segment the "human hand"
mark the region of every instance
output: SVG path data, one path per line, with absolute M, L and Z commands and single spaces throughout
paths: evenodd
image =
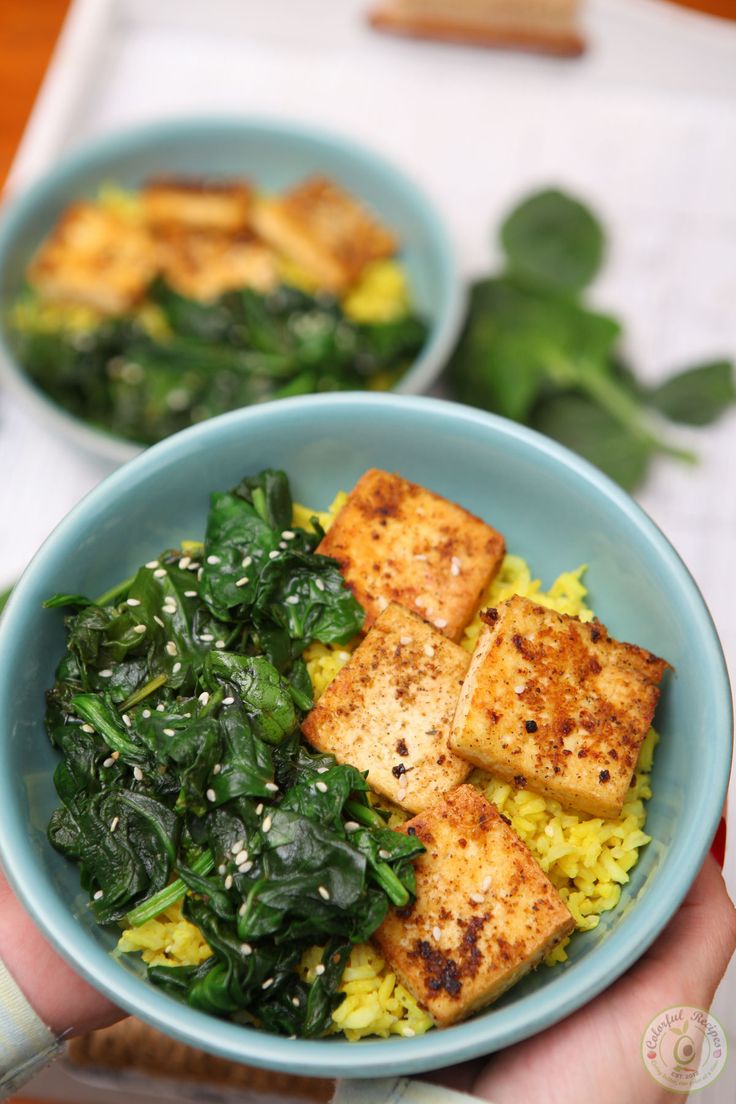
M 730 900 L 717 863 L 709 856 L 678 913 L 648 951 L 620 980 L 581 1010 L 549 1029 L 494 1056 L 438 1072 L 432 1079 L 496 1104 L 516 1104 L 524 1100 L 542 1100 L 547 1104 L 619 1104 L 623 1101 L 635 1101 L 639 1104 L 671 1104 L 672 1093 L 658 1085 L 645 1070 L 640 1057 L 641 1039 L 648 1024 L 659 1011 L 682 1003 L 708 1009 L 718 984 L 736 948 L 736 910 Z
M 54 950 L 34 925 L 12 892 L 4 876 L 0 870 L 0 954 L 10 973 L 37 1014 L 56 1036 L 70 1036 L 113 1023 L 127 1015 L 76 974 Z

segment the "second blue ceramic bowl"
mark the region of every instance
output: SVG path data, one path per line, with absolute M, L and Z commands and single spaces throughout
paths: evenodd
M 214 419 L 149 449 L 94 490 L 53 533 L 21 579 L 0 622 L 0 858 L 15 889 L 42 930 L 74 967 L 118 1004 L 180 1039 L 228 1058 L 279 1070 L 325 1076 L 373 1076 L 424 1071 L 497 1050 L 538 1032 L 586 1003 L 623 973 L 656 938 L 679 905 L 703 861 L 721 814 L 731 759 L 730 695 L 722 652 L 709 615 L 694 582 L 666 539 L 629 497 L 584 461 L 539 435 L 496 417 L 431 399 L 347 394 L 281 401 Z M 43 731 L 44 691 L 51 684 L 64 639 L 62 611 L 42 609 L 41 602 L 55 591 L 101 593 L 164 548 L 203 534 L 209 495 L 266 466 L 284 467 L 299 501 L 321 509 L 372 465 L 394 470 L 468 507 L 503 532 L 510 550 L 525 557 L 546 586 L 562 571 L 586 563 L 591 605 L 614 635 L 655 651 L 673 664 L 655 721 L 662 737 L 656 752 L 646 830 L 651 836 L 616 909 L 603 915 L 596 930 L 573 936 L 565 965 L 538 969 L 488 1010 L 465 1023 L 420 1037 L 349 1043 L 341 1039 L 289 1040 L 218 1020 L 180 1004 L 146 982 L 138 959 L 112 960 L 116 931 L 95 926 L 75 867 L 51 849 L 44 833 L 55 802 L 52 775 L 57 760 Z
M 316 172 L 331 176 L 368 205 L 395 231 L 401 244 L 400 259 L 407 272 L 416 309 L 429 323 L 429 334 L 421 352 L 395 389 L 405 393 L 421 393 L 433 385 L 454 346 L 463 320 L 464 293 L 451 243 L 439 215 L 415 184 L 377 154 L 340 135 L 323 132 L 295 123 L 264 119 L 202 118 L 165 121 L 117 133 L 91 142 L 65 158 L 22 195 L 4 207 L 0 221 L 0 303 L 11 304 L 23 286 L 29 260 L 69 202 L 95 196 L 104 182 L 134 189 L 155 175 L 246 176 L 265 191 L 279 191 Z M 139 453 L 141 447 L 78 419 L 51 400 L 29 377 L 14 356 L 6 317 L 0 316 L 0 374 L 37 417 L 89 452 L 121 463 Z

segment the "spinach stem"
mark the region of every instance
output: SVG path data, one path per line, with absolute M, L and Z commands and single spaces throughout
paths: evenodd
M 167 682 L 167 674 L 159 674 L 147 682 L 141 687 L 133 693 L 122 703 L 117 707 L 121 713 L 129 709 L 138 704 L 161 687 Z
M 131 576 L 116 585 L 105 592 L 94 601 L 97 606 L 104 606 L 113 604 L 114 599 L 118 597 L 129 589 L 134 581 L 135 576 Z
M 397 876 L 386 862 L 381 862 L 372 867 L 372 871 L 379 884 L 384 890 L 394 905 L 401 907 L 405 906 L 409 900 L 409 893 Z
M 138 927 L 150 920 L 181 899 L 186 895 L 187 887 L 183 879 L 179 878 L 133 909 L 126 916 L 127 922 L 133 927 Z M 200 855 L 191 865 L 191 869 L 198 875 L 206 875 L 214 868 L 214 857 L 211 851 L 207 850 Z
M 267 504 L 265 494 L 261 487 L 256 487 L 252 493 L 253 506 L 258 514 L 264 521 L 268 522 L 268 517 Z
M 119 726 L 117 717 L 109 707 L 98 697 L 93 693 L 74 696 L 71 702 L 72 707 L 79 717 L 94 728 L 99 735 L 103 737 L 109 747 L 124 757 L 125 761 L 137 763 L 141 760 L 142 752 L 140 748 L 133 743 Z
M 345 802 L 344 808 L 351 818 L 363 825 L 374 828 L 385 828 L 386 824 L 380 814 L 368 806 L 350 799 Z

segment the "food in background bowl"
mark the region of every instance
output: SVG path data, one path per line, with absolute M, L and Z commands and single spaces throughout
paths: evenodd
M 274 398 L 325 390 L 393 387 L 424 346 L 428 328 L 413 309 L 397 236 L 356 198 L 329 178 L 313 176 L 276 195 L 258 194 L 246 179 L 202 180 L 180 177 L 153 179 L 136 191 L 106 185 L 96 199 L 69 204 L 27 267 L 28 285 L 12 307 L 10 324 L 15 354 L 32 379 L 69 412 L 131 441 L 148 445 L 186 426 L 231 409 Z
M 580 569 L 563 574 L 545 595 L 496 530 L 459 506 L 396 475 L 372 469 L 324 515 L 293 505 L 285 473 L 266 470 L 213 497 L 204 542 L 189 540 L 157 557 L 96 601 L 61 593 L 47 604 L 70 609 L 67 649 L 48 699 L 47 729 L 63 757 L 54 777 L 60 802 L 48 835 L 57 849 L 78 862 L 97 922 L 123 924 L 120 953 L 141 951 L 152 982 L 196 1008 L 289 1035 L 412 1036 L 457 1022 L 492 1002 L 541 961 L 562 963 L 571 930 L 595 928 L 601 913 L 613 908 L 642 847 L 654 736 L 650 728 L 666 663 L 644 649 L 612 640 L 586 607 Z

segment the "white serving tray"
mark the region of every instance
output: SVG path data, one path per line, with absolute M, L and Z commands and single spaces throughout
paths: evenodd
M 736 26 L 650 0 L 589 0 L 586 17 L 591 48 L 582 60 L 570 61 L 409 41 L 371 33 L 364 19 L 370 0 L 155 0 L 75 0 L 9 178 L 8 193 L 19 192 L 69 149 L 113 129 L 167 116 L 229 113 L 287 117 L 335 129 L 379 149 L 418 180 L 446 218 L 468 276 L 488 269 L 492 255 L 491 232 L 506 209 L 526 190 L 555 182 L 581 193 L 606 218 L 613 244 L 605 273 L 595 287 L 594 301 L 625 318 L 629 354 L 651 382 L 678 366 L 736 351 Z M 694 470 L 664 460 L 638 498 L 677 547 L 698 581 L 713 611 L 732 669 L 736 671 L 736 412 L 702 434 L 679 433 L 702 457 Z M 107 472 L 105 467 L 52 436 L 5 396 L 0 396 L 0 517 L 0 586 L 13 580 L 57 521 Z M 736 1031 L 735 980 L 716 1005 L 732 1034 Z M 736 846 L 731 844 L 727 862 L 732 886 L 736 886 Z M 725 1102 L 716 1085 L 703 1094 L 703 1102 Z

